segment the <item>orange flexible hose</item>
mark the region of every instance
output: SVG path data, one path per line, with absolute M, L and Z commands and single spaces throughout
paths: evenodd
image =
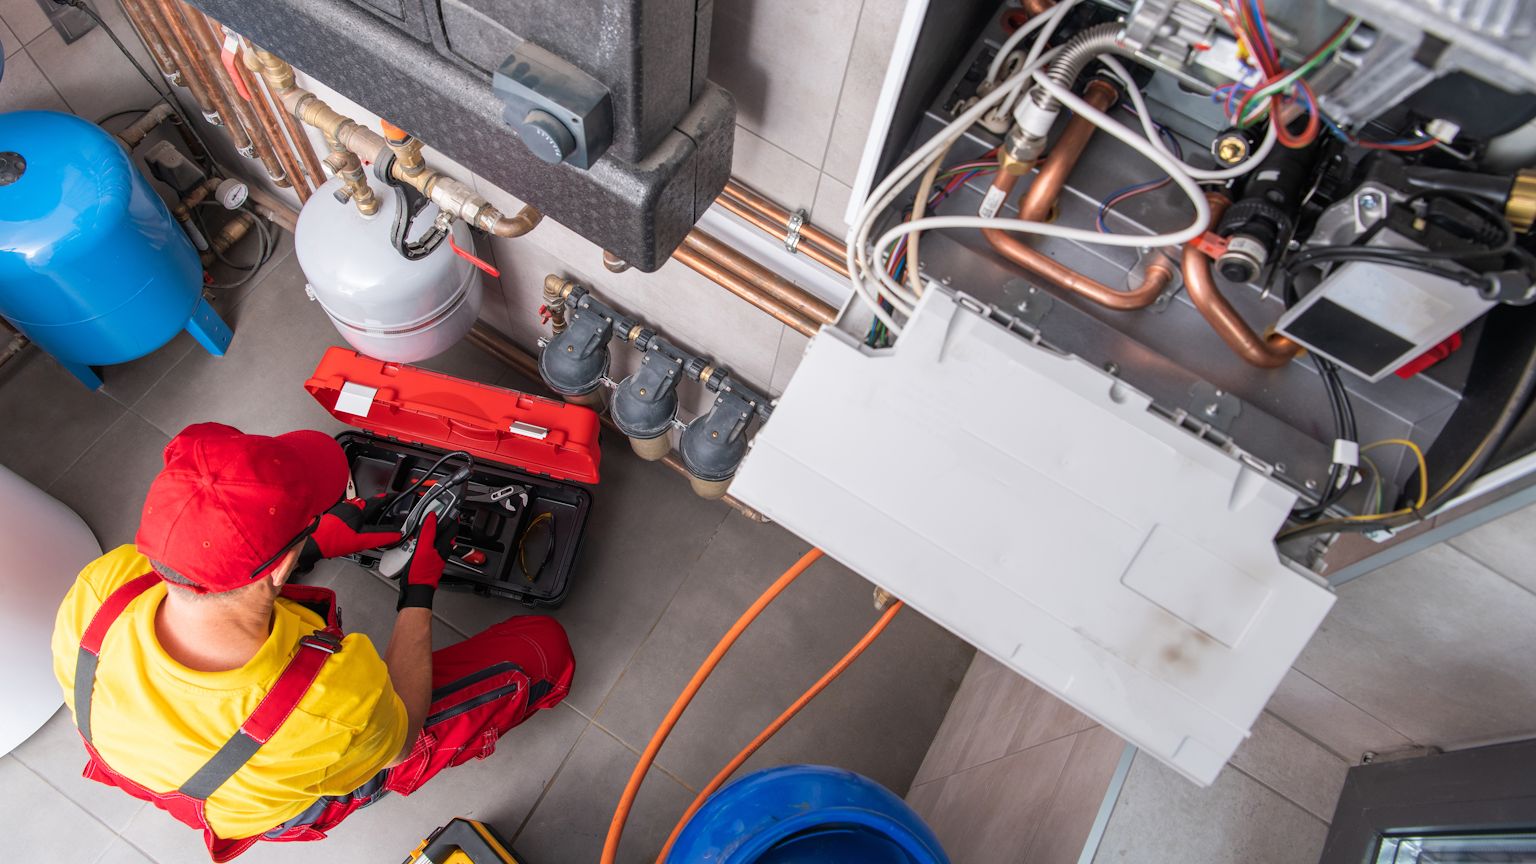
M 819 548 L 812 548 L 765 590 L 722 637 L 694 674 L 656 730 L 634 769 L 616 808 L 602 853 L 601 864 L 615 864 L 620 840 L 628 817 L 646 774 L 666 739 L 695 695 L 724 656 L 745 630 L 777 596 L 824 554 Z
M 664 864 L 666 858 L 685 826 L 710 796 L 720 788 L 750 757 L 852 664 L 886 628 L 903 606 L 902 601 L 895 601 L 853 648 L 790 706 L 758 734 L 756 738 L 741 751 L 701 790 L 677 823 L 656 860 L 656 864 Z

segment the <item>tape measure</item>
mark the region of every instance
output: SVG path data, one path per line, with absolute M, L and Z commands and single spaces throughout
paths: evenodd
M 455 818 L 446 825 L 439 828 L 426 838 L 405 860 L 404 864 L 524 864 L 490 826 L 477 821 L 460 818 Z

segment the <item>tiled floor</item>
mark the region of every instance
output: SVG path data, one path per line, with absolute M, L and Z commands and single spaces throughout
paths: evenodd
M 535 863 L 596 861 L 615 801 L 654 725 L 704 653 L 747 603 L 805 549 L 803 543 L 775 526 L 753 523 L 721 504 L 702 501 L 666 467 L 636 460 L 622 441 L 605 434 L 602 470 L 569 601 L 555 613 L 570 633 L 579 667 L 570 699 L 510 733 L 494 757 L 449 771 L 409 799 L 390 798 L 352 817 L 322 844 L 258 847 L 241 861 L 400 861 L 421 837 L 456 814 L 489 821 Z M 337 334 L 303 294 L 301 276 L 287 242 L 259 281 L 216 304 L 236 329 L 230 356 L 215 360 L 184 337 L 143 360 L 107 370 L 105 392 L 89 394 L 34 348 L 0 371 L 0 461 L 77 509 L 107 547 L 131 541 L 140 504 L 167 438 L 190 421 L 220 420 L 254 432 L 344 428 L 313 402 L 300 385 Z M 869 584 L 832 562 L 818 564 L 760 619 L 697 699 L 652 771 L 632 817 L 621 861 L 648 861 L 696 790 L 740 746 L 822 673 L 874 620 Z M 835 764 L 867 774 L 905 795 L 972 656 L 970 648 L 929 621 L 905 612 L 871 651 L 752 761 L 754 766 L 802 760 Z M 78 777 L 84 754 L 62 709 L 44 729 L 0 763 L 0 835 L 39 860 L 66 862 L 206 861 L 199 838 L 158 811 Z M 340 591 L 348 625 L 382 643 L 392 618 L 394 587 L 346 562 L 327 562 L 310 578 Z M 436 642 L 444 645 L 523 609 L 505 602 L 448 593 L 437 602 Z M 425 365 L 459 376 L 510 386 L 531 386 L 471 346 L 462 345 Z

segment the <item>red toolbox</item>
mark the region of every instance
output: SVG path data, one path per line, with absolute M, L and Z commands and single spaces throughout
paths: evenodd
M 330 348 L 304 387 L 334 417 L 363 431 L 341 433 L 336 438 L 347 454 L 357 495 L 366 499 L 381 493 L 404 491 L 448 451 L 463 450 L 475 457 L 467 496 L 486 498 L 512 487 L 522 489 L 495 500 L 467 501 L 462 508 L 455 554 L 446 567 L 442 586 L 515 599 L 531 606 L 555 606 L 564 600 L 592 499 L 588 486 L 599 481 L 599 416 L 590 409 L 372 358 L 341 347 Z M 352 556 L 363 566 L 377 569 L 378 557 L 374 552 Z

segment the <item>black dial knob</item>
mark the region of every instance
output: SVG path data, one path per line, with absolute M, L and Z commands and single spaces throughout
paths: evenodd
M 540 159 L 551 164 L 558 164 L 566 159 L 576 148 L 575 137 L 561 121 L 551 114 L 541 110 L 532 110 L 525 115 L 519 127 L 519 133 L 525 146 Z

